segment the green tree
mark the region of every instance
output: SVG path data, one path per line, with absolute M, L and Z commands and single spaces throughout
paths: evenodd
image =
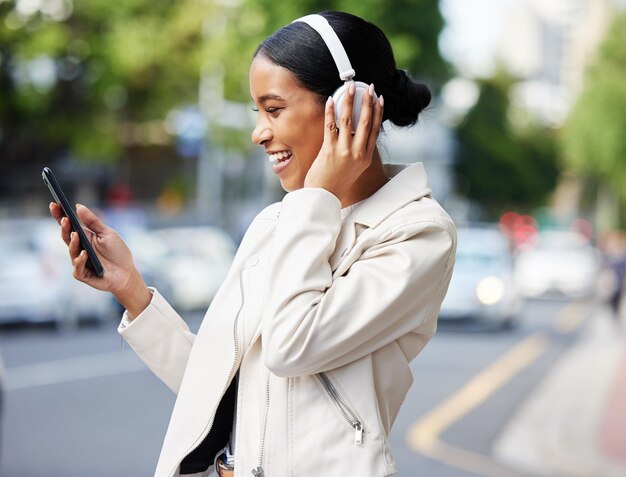
M 458 190 L 483 208 L 488 219 L 494 219 L 508 209 L 528 211 L 544 203 L 548 194 L 553 190 L 558 172 L 556 160 L 554 132 L 537 126 L 527 126 L 520 130 L 509 121 L 509 92 L 514 80 L 503 73 L 497 73 L 493 78 L 479 81 L 480 95 L 477 102 L 457 128 L 458 147 L 456 169 Z
M 438 45 L 439 35 L 445 23 L 439 9 L 438 2 L 433 0 L 296 0 L 289 2 L 277 2 L 270 0 L 245 0 L 248 9 L 252 9 L 256 17 L 263 18 L 265 25 L 260 35 L 255 40 L 255 46 L 267 35 L 290 22 L 297 17 L 326 10 L 336 10 L 349 12 L 374 23 L 383 30 L 391 42 L 398 65 L 407 70 L 417 77 L 430 80 L 435 88 L 449 78 L 450 72 L 448 64 L 440 56 Z
M 162 117 L 173 105 L 195 100 L 199 66 L 204 50 L 197 47 L 201 40 L 202 17 L 208 17 L 215 11 L 211 4 L 198 0 L 185 0 L 167 3 L 144 0 L 113 1 L 85 0 L 73 3 L 62 1 L 48 3 L 59 7 L 53 11 L 42 9 L 27 11 L 18 7 L 23 3 L 8 1 L 0 3 L 0 52 L 2 69 L 0 73 L 0 117 L 3 139 L 0 145 L 2 157 L 15 160 L 30 149 L 48 152 L 68 147 L 77 155 L 106 160 L 119 156 L 124 137 L 121 128 L 125 122 L 144 121 Z
M 584 90 L 579 97 L 560 135 L 560 144 L 564 160 L 569 167 L 590 182 L 609 190 L 619 198 L 622 204 L 626 205 L 626 11 L 616 17 L 599 49 L 597 58 L 587 72 Z
M 266 0 L 182 0 L 175 2 L 157 2 L 146 0 L 60 0 L 41 2 L 25 2 L 0 0 L 0 159 L 7 170 L 17 170 L 29 164 L 38 164 L 64 154 L 94 161 L 115 161 L 128 154 L 128 146 L 168 145 L 172 140 L 162 121 L 173 107 L 198 102 L 199 83 L 207 78 L 219 85 L 217 94 L 236 101 L 249 101 L 248 70 L 254 49 L 265 36 L 299 16 L 327 8 L 350 11 L 378 24 L 388 33 L 396 52 L 398 63 L 419 77 L 429 79 L 435 87 L 447 77 L 447 66 L 438 54 L 437 41 L 443 22 L 436 0 L 400 0 L 395 2 L 375 0 L 295 0 L 291 2 L 273 2 Z M 219 135 L 228 143 L 239 144 L 231 130 Z M 11 179 L 0 179 L 0 195 L 8 191 Z

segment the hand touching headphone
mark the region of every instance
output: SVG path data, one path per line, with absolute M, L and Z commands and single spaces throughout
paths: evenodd
M 363 95 L 367 93 L 369 85 L 362 82 L 353 80 L 356 74 L 351 64 L 344 47 L 337 35 L 327 20 L 322 16 L 318 14 L 311 14 L 293 21 L 306 23 L 314 29 L 321 36 L 329 50 L 336 64 L 340 77 L 344 84 L 335 91 L 332 96 L 335 107 L 335 116 L 337 124 L 342 115 L 342 109 L 350 84 L 354 83 L 355 89 L 352 118 L 353 130 L 358 123 L 362 105 Z M 374 93 L 374 102 L 377 98 L 376 93 Z

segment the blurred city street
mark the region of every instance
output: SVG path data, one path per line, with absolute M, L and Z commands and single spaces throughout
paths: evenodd
M 202 0 L 111 2 L 67 0 L 0 0 L 0 435 L 0 477 L 139 477 L 153 475 L 175 399 L 116 332 L 123 309 L 112 297 L 75 280 L 66 247 L 47 208 L 52 197 L 40 177 L 43 166 L 52 168 L 70 203 L 87 205 L 129 245 L 136 268 L 196 331 L 229 270 L 246 229 L 261 209 L 285 197 L 274 161 L 296 157 L 288 143 L 273 151 L 250 140 L 264 113 L 280 115 L 281 108 L 256 105 L 249 82 L 250 63 L 261 40 L 299 16 L 322 10 L 343 10 L 377 24 L 390 40 L 398 72 L 429 89 L 433 97 L 415 125 L 401 128 L 384 121 L 377 144 L 382 162 L 403 165 L 423 163 L 432 195 L 456 223 L 458 235 L 454 272 L 440 311 L 437 335 L 411 363 L 414 381 L 388 439 L 401 477 L 626 477 L 626 80 L 626 0 L 293 0 L 288 3 L 263 0 Z M 387 113 L 393 103 L 385 91 Z
M 412 366 L 415 381 L 390 437 L 401 476 L 459 477 L 464 476 L 586 476 L 605 477 L 626 475 L 626 453 L 609 447 L 623 442 L 623 428 L 613 429 L 617 436 L 604 436 L 604 449 L 601 444 L 602 413 L 593 407 L 608 403 L 617 367 L 624 354 L 624 336 L 605 308 L 587 300 L 537 300 L 526 303 L 517 327 L 492 329 L 471 322 L 442 324 L 436 336 Z M 7 372 L 4 400 L 0 475 L 25 477 L 47 475 L 80 476 L 148 476 L 153 471 L 175 396 L 143 366 L 128 347 L 122 348 L 113 320 L 100 326 L 85 324 L 72 333 L 61 334 L 49 327 L 3 327 L 0 336 Z M 185 315 L 193 330 L 199 326 L 201 314 Z M 574 382 L 565 368 L 576 362 Z M 578 423 L 589 418 L 589 413 L 596 414 L 594 422 Z M 589 391 L 600 395 L 595 400 Z

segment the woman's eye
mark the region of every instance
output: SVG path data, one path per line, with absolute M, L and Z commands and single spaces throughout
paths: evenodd
M 282 108 L 278 107 L 266 107 L 262 109 L 267 113 L 271 115 L 274 115 L 278 113 Z M 255 107 L 251 107 L 252 111 L 259 113 L 259 108 Z M 1 3 L 2 0 L 0 0 Z

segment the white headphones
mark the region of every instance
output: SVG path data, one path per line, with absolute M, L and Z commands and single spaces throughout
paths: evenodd
M 335 106 L 335 117 L 337 122 L 339 122 L 343 104 L 343 100 L 348 91 L 348 87 L 352 81 L 355 74 L 345 50 L 337 35 L 327 20 L 322 16 L 318 14 L 311 14 L 295 20 L 291 23 L 302 22 L 306 23 L 314 29 L 322 37 L 332 56 L 339 72 L 340 79 L 345 83 L 333 93 L 333 99 Z M 360 115 L 362 103 L 363 95 L 367 93 L 368 85 L 362 82 L 354 81 L 355 87 L 355 92 L 352 119 L 353 129 L 356 129 Z M 374 99 L 378 98 L 374 92 Z

